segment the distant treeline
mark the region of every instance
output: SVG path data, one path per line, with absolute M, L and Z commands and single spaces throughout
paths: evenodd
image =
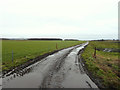
M 59 38 L 31 38 L 27 40 L 58 40 L 62 41 L 63 39 Z M 66 41 L 78 41 L 80 40 L 74 39 L 65 39 L 63 40 Z
M 27 39 L 19 38 L 0 38 L 0 40 L 56 40 L 63 41 L 63 39 L 59 38 L 25 38 Z M 80 40 L 74 39 L 64 39 L 64 41 L 78 41 Z
M 58 40 L 62 41 L 62 39 L 58 38 L 31 38 L 26 40 Z
M 11 39 L 5 38 L 0 38 L 0 40 L 9 40 Z
M 90 40 L 93 41 L 112 41 L 110 40 L 115 41 L 120 41 L 119 39 L 102 39 L 98 40 Z
M 74 39 L 64 39 L 64 41 L 78 41 L 80 40 Z
M 18 38 L 0 38 L 0 40 L 26 40 L 28 39 Z

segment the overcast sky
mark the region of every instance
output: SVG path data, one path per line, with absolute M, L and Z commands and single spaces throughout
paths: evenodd
M 118 37 L 118 1 L 120 0 L 1 0 L 0 3 L 0 35 L 5 38 L 17 38 L 15 37 L 20 38 L 41 37 L 50 37 L 65 38 L 86 39 L 117 39 Z

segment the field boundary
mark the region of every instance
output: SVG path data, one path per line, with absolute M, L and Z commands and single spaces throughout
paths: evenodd
M 102 81 L 94 75 L 93 74 L 92 72 L 88 70 L 88 68 L 86 64 L 86 62 L 82 57 L 82 56 L 78 59 L 81 60 L 82 63 L 84 64 L 83 69 L 84 69 L 86 73 L 90 78 L 98 87 L 98 88 L 102 89 L 106 88 L 101 84 Z M 84 51 L 84 48 L 81 52 L 81 55 Z
M 89 71 L 84 59 L 85 58 L 81 58 L 83 57 L 81 56 L 85 49 L 88 45 L 83 48 L 83 49 L 78 52 L 79 57 L 78 58 L 79 64 L 80 62 L 85 72 L 90 78 L 98 87 L 98 88 L 102 89 L 106 88 L 101 84 L 101 80 L 93 75 L 92 72 Z
M 92 72 L 89 71 L 84 59 L 81 57 L 83 56 L 81 56 L 87 46 L 89 45 L 85 46 L 86 47 L 84 48 L 78 52 L 79 58 L 78 56 L 79 64 L 80 62 L 85 72 L 90 78 L 98 87 L 99 88 L 101 89 L 106 88 L 101 84 L 101 80 L 93 75 Z

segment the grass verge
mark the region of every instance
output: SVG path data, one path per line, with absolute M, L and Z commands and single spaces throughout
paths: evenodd
M 2 40 L 2 65 L 1 67 L 3 71 L 6 71 L 18 66 L 19 65 L 20 65 L 38 56 L 44 55 L 44 54 L 55 51 L 55 50 L 59 50 L 64 48 L 71 47 L 71 46 L 83 43 L 85 41 L 35 41 L 29 40 L 31 41 L 27 40 Z
M 106 48 L 119 49 L 119 47 L 118 47 L 120 43 L 118 43 L 111 41 L 90 41 L 89 45 L 86 47 L 82 55 L 83 60 L 84 60 L 88 70 L 92 73 L 93 77 L 98 79 L 102 85 L 103 87 L 111 89 L 120 89 L 120 63 L 119 65 L 120 61 L 120 58 L 118 58 L 119 54 L 119 52 L 108 52 L 102 51 Z M 98 48 L 96 49 L 101 48 L 101 50 L 98 50 L 96 52 L 96 58 L 94 58 L 95 47 Z

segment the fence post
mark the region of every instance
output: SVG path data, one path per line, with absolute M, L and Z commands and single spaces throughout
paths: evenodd
M 95 46 L 94 57 L 95 59 L 96 57 L 96 48 Z
M 58 49 L 57 42 L 56 44 L 56 49 Z
M 12 62 L 13 62 L 13 58 L 14 56 L 13 53 L 14 55 L 13 51 L 12 49 Z

